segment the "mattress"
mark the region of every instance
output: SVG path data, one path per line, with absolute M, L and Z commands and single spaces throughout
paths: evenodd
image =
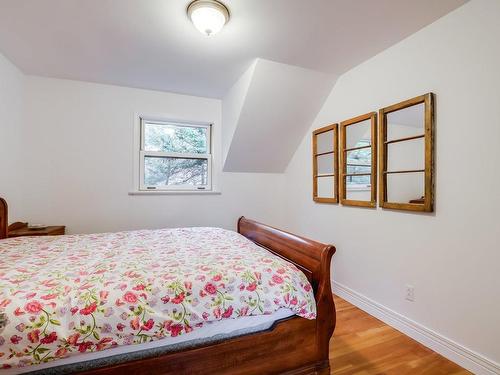
M 269 315 L 285 308 L 306 319 L 315 319 L 316 306 L 312 289 L 305 275 L 294 265 L 262 248 L 235 232 L 217 228 L 177 228 L 100 234 L 47 237 L 24 237 L 0 240 L 0 352 L 0 368 L 4 369 L 58 362 L 73 357 L 78 358 L 85 354 L 113 350 L 120 347 L 148 344 L 168 338 L 178 339 L 200 330 L 209 324 Z
M 23 367 L 1 370 L 0 374 L 7 375 L 24 373 L 50 375 L 72 374 L 78 371 L 86 370 L 159 355 L 171 352 L 214 343 L 224 340 L 269 329 L 276 322 L 293 316 L 295 312 L 285 307 L 269 315 L 250 316 L 207 323 L 199 329 L 182 336 L 168 337 L 147 343 L 135 345 L 121 346 L 107 350 L 84 354 L 77 356 L 65 358 L 58 361 Z

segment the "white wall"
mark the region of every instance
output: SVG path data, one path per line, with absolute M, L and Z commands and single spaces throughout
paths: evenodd
M 24 147 L 24 143 L 23 138 L 25 133 L 22 118 L 23 114 L 24 92 L 24 76 L 16 67 L 0 53 L 0 195 L 12 202 L 12 207 L 10 207 L 10 217 L 15 220 L 26 204 L 23 198 L 16 194 L 18 186 L 25 183 L 24 177 L 22 172 L 25 162 L 22 151 Z
M 70 233 L 111 231 L 141 228 L 206 225 L 234 228 L 238 216 L 244 215 L 278 225 L 282 222 L 282 210 L 278 199 L 284 187 L 284 176 L 269 174 L 242 174 L 220 173 L 221 141 L 221 101 L 160 92 L 37 77 L 26 77 L 25 123 L 30 130 L 27 141 L 30 162 L 28 170 L 16 170 L 17 174 L 27 175 L 29 185 L 16 186 L 17 190 L 7 197 L 14 208 L 14 201 L 31 196 L 30 203 L 18 214 L 27 221 L 67 225 Z M 181 120 L 214 121 L 215 148 L 219 161 L 216 171 L 222 195 L 185 195 L 131 196 L 127 193 L 133 189 L 133 141 L 135 113 L 157 115 Z
M 436 139 L 437 143 L 436 206 L 434 214 L 409 213 L 378 209 L 368 209 L 313 203 L 312 198 L 311 173 L 311 133 L 305 137 L 287 169 L 287 216 L 289 229 L 337 246 L 333 268 L 335 281 L 435 331 L 496 362 L 500 362 L 500 175 L 499 171 L 500 155 L 500 45 L 498 41 L 500 33 L 500 0 L 473 0 L 440 20 L 341 76 L 310 130 L 346 119 L 431 91 L 436 93 Z M 407 283 L 415 286 L 415 302 L 405 301 L 405 287 Z

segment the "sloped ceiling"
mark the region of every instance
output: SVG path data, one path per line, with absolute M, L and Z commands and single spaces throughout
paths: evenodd
M 261 59 L 257 59 L 230 90 L 223 100 L 223 122 L 225 138 L 223 142 L 224 152 L 224 171 L 235 172 L 283 172 L 302 138 L 314 119 L 336 81 L 335 76 L 311 70 Z
M 231 20 L 220 33 L 210 38 L 201 35 L 188 20 L 186 9 L 191 0 L 0 0 L 0 50 L 24 72 L 28 74 L 174 92 L 222 99 L 223 113 L 223 170 L 238 172 L 283 172 L 297 147 L 333 86 L 337 76 L 406 37 L 463 4 L 467 0 L 307 0 L 222 0 L 231 10 Z
M 231 20 L 218 35 L 208 38 L 197 31 L 187 17 L 186 9 L 191 0 L 0 0 L 0 50 L 26 74 L 78 80 L 181 93 L 200 96 L 222 98 L 255 58 L 261 58 L 333 74 L 339 75 L 394 44 L 463 4 L 464 0 L 222 0 L 231 11 Z

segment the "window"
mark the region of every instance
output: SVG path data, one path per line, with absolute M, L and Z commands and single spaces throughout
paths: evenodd
M 140 127 L 141 141 L 139 158 L 140 162 L 140 179 L 139 188 L 143 191 L 167 190 L 168 191 L 211 190 L 211 174 L 212 166 L 211 143 L 211 125 L 205 124 L 195 124 L 148 120 L 141 118 Z

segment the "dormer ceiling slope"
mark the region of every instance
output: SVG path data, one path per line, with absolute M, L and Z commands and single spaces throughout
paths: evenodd
M 224 171 L 237 172 L 283 172 L 305 133 L 319 111 L 336 80 L 335 76 L 311 70 L 261 59 L 257 59 L 229 92 L 222 102 L 223 117 Z

